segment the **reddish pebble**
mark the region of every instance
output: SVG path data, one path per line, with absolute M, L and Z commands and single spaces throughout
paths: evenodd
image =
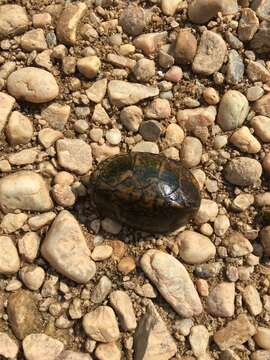
M 168 81 L 174 82 L 178 82 L 182 79 L 183 75 L 182 69 L 180 67 L 176 66 L 172 66 L 166 73 L 165 75 L 165 79 Z

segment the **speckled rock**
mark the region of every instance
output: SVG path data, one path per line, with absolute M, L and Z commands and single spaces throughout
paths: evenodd
M 61 353 L 64 349 L 64 344 L 60 341 L 44 334 L 39 333 L 37 334 L 32 334 L 27 336 L 23 341 L 23 349 L 26 360 L 56 360 Z
M 255 185 L 259 181 L 262 174 L 262 166 L 257 160 L 245 157 L 238 157 L 228 162 L 224 170 L 224 175 L 226 180 L 232 184 L 240 186 L 251 186 Z

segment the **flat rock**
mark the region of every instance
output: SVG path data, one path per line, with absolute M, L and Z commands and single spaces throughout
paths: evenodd
M 8 5 L 0 5 L 0 39 L 6 38 L 10 36 L 13 36 L 21 34 L 26 31 L 29 25 L 29 20 L 25 8 L 18 5 Z
M 212 31 L 205 30 L 202 34 L 198 49 L 192 65 L 193 72 L 205 75 L 209 75 L 213 74 L 219 70 L 223 64 L 224 59 L 227 51 L 226 43 L 220 35 Z
M 172 256 L 163 252 L 156 250 L 150 250 L 145 253 L 141 259 L 141 267 L 145 273 L 154 284 L 164 298 L 180 316 L 189 318 L 193 316 L 198 315 L 202 312 L 202 305 L 198 294 L 188 273 L 183 265 L 176 259 Z
M 226 81 L 231 84 L 237 84 L 243 80 L 244 72 L 245 68 L 243 60 L 236 50 L 235 51 L 234 49 L 229 51 L 228 58 L 227 70 L 226 77 Z
M 260 98 L 260 99 L 255 102 L 254 108 L 255 112 L 261 115 L 266 116 L 270 116 L 270 93 L 268 93 Z
M 135 104 L 144 99 L 156 96 L 160 93 L 157 87 L 150 87 L 137 83 L 132 83 L 124 81 L 116 80 L 111 80 L 108 85 L 108 92 L 109 98 L 112 104 L 121 107 Z
M 91 301 L 96 304 L 101 304 L 107 297 L 111 291 L 112 289 L 112 283 L 110 279 L 106 276 L 102 276 L 97 284 L 94 289 L 91 295 Z
M 0 92 L 0 105 L 1 109 L 0 118 L 0 133 L 1 133 L 5 126 L 8 120 L 9 116 L 16 101 L 15 98 L 14 98 L 7 94 L 2 92 Z
M 20 44 L 23 50 L 27 52 L 31 52 L 34 51 L 40 52 L 47 49 L 47 44 L 44 31 L 43 29 L 34 29 L 25 33 L 21 38 Z
M 263 310 L 263 305 L 260 298 L 260 295 L 257 289 L 252 285 L 247 285 L 244 290 L 242 295 L 243 297 L 243 299 L 251 315 L 256 316 L 260 314 Z
M 230 348 L 239 346 L 246 342 L 248 339 L 256 333 L 256 327 L 251 323 L 249 318 L 245 314 L 241 314 L 236 319 L 231 321 L 223 328 L 217 331 L 214 335 L 214 340 L 221 350 L 225 350 Z
M 0 274 L 4 274 L 7 275 L 15 273 L 19 270 L 20 265 L 20 261 L 16 247 L 13 242 L 11 238 L 6 236 L 0 236 Z
M 217 317 L 233 317 L 235 309 L 234 303 L 235 299 L 235 283 L 222 282 L 213 288 L 210 293 L 207 299 L 206 306 L 207 304 L 207 312 L 211 314 L 212 316 Z
M 181 259 L 190 264 L 199 264 L 205 262 L 214 257 L 215 257 L 216 251 L 215 245 L 211 241 L 208 237 L 194 231 L 187 230 L 177 235 L 177 241 L 179 249 L 179 255 Z
M 77 221 L 68 211 L 64 210 L 55 219 L 42 245 L 41 250 L 42 255 L 50 264 L 53 267 L 62 274 L 68 278 L 78 283 L 87 283 L 95 274 L 96 269 L 95 264 L 90 258 L 90 251 L 87 246 L 85 238 Z
M 28 335 L 34 332 L 38 332 L 42 330 L 43 324 L 43 320 L 41 315 L 37 307 L 37 305 L 33 295 L 31 292 L 24 290 L 19 290 L 9 296 L 8 301 L 7 311 L 11 328 L 13 332 L 18 339 L 22 340 Z
M 114 309 L 120 321 L 121 328 L 125 331 L 131 331 L 135 329 L 137 325 L 136 318 L 132 303 L 130 298 L 126 292 L 119 290 L 115 290 L 117 291 L 113 291 L 110 295 L 110 301 L 111 305 Z
M 17 111 L 13 111 L 10 116 L 6 127 L 6 135 L 9 143 L 12 145 L 26 144 L 31 140 L 34 131 L 32 122 L 29 118 Z
M 43 103 L 48 102 L 54 99 L 58 96 L 59 92 L 59 88 L 54 76 L 49 72 L 45 70 L 39 68 L 31 67 L 27 67 L 15 71 L 9 76 L 7 80 L 7 84 L 8 92 L 18 100 L 23 100 L 34 103 Z
M 87 143 L 80 139 L 70 139 L 64 138 L 66 139 L 61 139 L 57 141 L 56 146 L 57 153 L 59 164 L 64 168 L 72 172 L 82 175 L 86 173 L 91 169 L 92 165 L 92 152 L 91 147 Z
M 22 228 L 28 217 L 26 214 L 22 213 L 15 214 L 11 213 L 9 213 L 4 216 L 0 225 L 1 229 L 7 234 L 13 233 L 18 230 Z
M 109 342 L 113 342 L 118 340 L 120 336 L 117 320 L 114 312 L 111 307 L 107 306 L 100 306 L 96 309 L 86 314 L 83 319 L 83 327 L 86 334 L 96 341 L 108 343 Z
M 53 103 L 47 107 L 41 112 L 41 116 L 43 120 L 47 120 L 46 121 L 51 128 L 58 130 L 63 130 L 68 120 L 70 115 L 71 109 L 69 105 L 64 105 L 56 103 Z
M 16 358 L 17 354 L 18 354 L 19 348 L 15 340 L 11 338 L 8 334 L 1 332 L 0 333 L 0 356 L 2 356 L 5 358 L 11 359 Z
M 238 36 L 241 41 L 249 41 L 251 40 L 258 29 L 259 25 L 259 20 L 256 15 L 256 14 L 252 9 L 248 8 L 244 8 L 241 12 L 241 17 L 239 21 L 238 28 Z
M 70 4 L 66 6 L 64 10 L 61 14 L 57 22 L 56 32 L 57 34 L 58 40 L 64 44 L 71 46 L 76 43 L 77 33 L 77 29 L 80 23 L 80 22 L 87 10 L 87 5 L 81 1 L 76 3 Z
M 26 360 L 56 360 L 61 353 L 64 349 L 64 344 L 60 341 L 44 334 L 39 333 L 37 334 L 32 334 L 27 336 L 23 341 L 23 349 Z
M 208 346 L 209 338 L 209 334 L 207 328 L 203 325 L 197 325 L 192 327 L 189 337 L 189 341 L 194 355 L 198 358 L 200 358 L 204 359 L 206 354 L 206 351 Z
M 6 212 L 11 211 L 17 209 L 34 211 L 38 211 L 42 212 L 50 210 L 53 206 L 53 204 L 49 194 L 49 190 L 47 185 L 41 175 L 38 174 L 31 171 L 20 171 L 4 177 L 0 181 L 0 202 L 2 210 Z
M 172 337 L 168 331 L 164 322 L 151 301 L 149 301 L 146 312 L 140 321 L 136 331 L 134 340 L 135 354 L 134 360 L 168 360 L 172 358 L 177 351 L 177 347 Z
M 95 82 L 86 90 L 86 94 L 90 101 L 97 103 L 100 103 L 103 99 L 105 96 L 107 90 L 107 86 L 108 80 L 106 79 L 102 79 Z
M 198 127 L 206 127 L 210 126 L 214 124 L 217 113 L 216 109 L 213 105 L 208 107 L 200 107 L 195 109 L 191 109 L 179 110 L 177 114 L 177 120 L 180 125 L 184 128 L 189 131 L 193 131 Z

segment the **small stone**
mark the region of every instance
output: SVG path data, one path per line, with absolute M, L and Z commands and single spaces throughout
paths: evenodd
M 155 74 L 155 63 L 153 60 L 145 59 L 147 58 L 143 58 L 139 60 L 133 68 L 133 70 L 132 70 L 138 82 L 149 82 L 149 81 Z
M 93 140 L 94 142 L 98 142 L 102 139 L 103 135 L 103 130 L 98 128 L 94 128 L 90 130 L 89 135 L 92 141 Z
M 249 88 L 248 87 L 247 93 L 246 95 L 248 100 L 253 102 L 259 99 L 264 95 L 264 91 L 262 87 L 258 86 L 253 86 Z
M 41 315 L 38 310 L 37 305 L 31 292 L 24 290 L 19 290 L 9 296 L 7 309 L 9 320 L 10 325 L 14 334 L 19 340 L 23 340 L 26 336 L 34 332 L 38 332 L 42 330 L 43 324 Z
M 59 42 L 64 43 L 62 44 L 73 46 L 76 42 L 77 36 L 77 29 L 82 18 L 86 12 L 87 8 L 86 4 L 82 2 L 73 3 L 66 6 L 64 10 L 61 14 L 57 22 L 57 26 L 56 31 Z
M 193 354 L 197 357 L 201 358 L 200 357 L 205 355 L 208 346 L 209 338 L 209 334 L 207 328 L 203 325 L 192 326 L 191 332 L 189 336 L 189 340 Z
M 195 284 L 196 282 L 196 287 L 198 291 L 199 295 L 204 296 L 202 297 L 207 297 L 209 294 L 209 287 L 207 281 L 203 279 L 196 279 Z
M 118 290 L 113 292 L 110 295 L 110 303 L 113 308 L 115 311 L 119 319 L 121 328 L 125 331 L 131 331 L 136 329 L 137 325 L 136 318 L 131 300 L 126 292 Z
M 28 101 L 34 103 L 41 103 L 48 102 L 52 100 L 58 96 L 59 92 L 59 88 L 57 83 L 53 75 L 47 71 L 42 69 L 31 67 L 27 67 L 18 70 L 14 72 L 8 77 L 7 82 L 7 87 L 10 94 L 14 96 L 18 100 L 23 100 Z
M 58 340 L 44 334 L 38 333 L 40 334 L 33 334 L 29 335 L 24 339 L 22 344 L 24 353 L 26 360 L 53 360 L 57 359 L 64 349 L 64 344 Z
M 252 9 L 248 8 L 244 8 L 241 12 L 241 19 L 239 20 L 238 27 L 238 35 L 240 40 L 245 41 L 249 41 L 251 40 L 258 29 L 259 25 L 259 21 L 257 17 L 255 12 Z
M 110 123 L 111 121 L 111 120 L 105 109 L 103 108 L 101 104 L 97 104 L 94 109 L 94 111 L 92 117 L 92 121 L 97 123 L 100 124 L 105 125 Z
M 228 162 L 225 168 L 224 176 L 226 180 L 232 184 L 244 187 L 249 186 L 254 186 L 259 181 L 262 174 L 262 166 L 257 160 L 245 157 L 238 157 Z
M 133 70 L 134 69 L 136 65 L 136 61 L 129 58 L 121 55 L 117 55 L 113 53 L 109 53 L 107 56 L 107 62 L 108 62 L 114 66 L 119 68 L 123 68 L 123 69 L 127 68 L 131 70 Z M 151 64 L 148 68 L 149 63 L 146 63 L 143 65 L 138 67 L 142 70 L 141 75 L 143 75 L 144 71 L 146 75 L 149 69 L 151 72 Z M 148 60 L 146 59 L 140 59 L 143 60 Z M 138 64 L 140 60 L 139 60 L 137 64 Z M 140 69 L 139 72 L 140 74 Z
M 182 128 L 178 125 L 173 123 L 171 124 L 169 124 L 166 130 L 165 137 L 165 141 L 168 146 L 178 146 L 183 142 L 184 138 L 184 132 Z
M 211 290 L 210 294 L 207 299 L 207 312 L 215 317 L 233 317 L 235 309 L 234 303 L 235 299 L 235 283 L 222 282 L 216 286 Z
M 59 139 L 63 137 L 63 133 L 57 130 L 54 130 L 50 128 L 44 128 L 38 133 L 38 137 L 39 141 L 46 149 L 50 147 Z
M 107 245 L 98 245 L 100 246 L 96 246 L 92 252 L 91 257 L 94 261 L 102 261 L 107 259 L 110 258 L 113 252 L 113 248 L 111 246 Z
M 259 326 L 255 335 L 253 338 L 258 346 L 261 348 L 266 350 L 270 350 L 270 329 L 266 327 Z
M 0 332 L 0 356 L 2 356 L 5 358 L 11 359 L 16 358 L 19 350 L 19 348 L 15 340 L 14 340 L 7 334 L 3 332 Z
M 8 213 L 10 214 L 5 215 L 0 225 L 4 233 L 9 234 L 9 233 L 13 233 L 18 230 L 22 228 L 28 217 L 27 215 L 22 213 L 18 214 L 14 214 Z
M 100 306 L 96 309 L 86 314 L 83 319 L 83 327 L 86 334 L 94 340 L 105 343 L 116 341 L 119 339 L 120 335 L 116 317 L 114 311 L 108 306 Z
M 219 70 L 222 65 L 227 51 L 226 44 L 223 39 L 220 35 L 214 32 L 206 30 L 202 34 L 198 50 L 194 59 L 192 66 L 193 72 L 205 75 L 209 75 L 213 74 Z
M 33 149 L 35 148 L 31 149 L 26 149 L 19 151 L 21 152 L 11 154 L 8 156 L 8 160 L 11 165 L 18 165 L 16 166 L 31 164 L 35 162 L 37 158 L 38 154 L 38 153 L 37 149 Z
M 78 352 L 67 350 L 68 351 L 63 351 L 57 359 L 58 360 L 92 360 L 91 356 L 88 354 L 80 352 Z
M 144 99 L 155 96 L 159 94 L 158 88 L 154 87 L 148 87 L 144 85 L 136 83 L 132 83 L 123 81 L 115 80 L 111 80 L 108 85 L 108 92 L 109 98 L 112 104 L 118 107 L 122 107 L 128 105 L 132 105 Z
M 0 121 L 0 133 L 3 130 L 8 120 L 10 114 L 14 105 L 16 100 L 12 97 L 5 93 L 1 92 L 0 93 L 0 104 L 1 108 Z
M 217 112 L 215 107 L 214 106 L 211 106 L 207 107 L 200 107 L 195 109 L 191 109 L 179 110 L 177 114 L 177 120 L 180 125 L 184 128 L 189 131 L 195 131 L 197 127 L 202 128 L 206 127 L 211 126 L 214 124 L 216 117 Z
M 262 116 L 255 116 L 251 121 L 250 123 L 255 132 L 256 136 L 258 136 L 260 140 L 266 143 L 270 142 L 270 117 Z
M 46 212 L 46 213 L 31 217 L 28 221 L 28 223 L 32 231 L 38 230 L 45 226 L 49 224 L 53 221 L 56 216 L 57 215 L 53 212 Z
M 0 172 L 4 173 L 9 172 L 11 172 L 12 169 L 10 163 L 9 164 L 8 160 L 0 160 Z
M 128 256 L 127 257 L 123 257 L 118 264 L 118 271 L 120 271 L 122 273 L 128 274 L 136 269 L 136 264 L 133 258 L 134 257 Z
M 86 94 L 90 101 L 97 103 L 100 103 L 103 99 L 105 96 L 107 88 L 107 83 L 108 83 L 107 79 L 103 79 L 95 82 L 91 85 L 91 87 L 86 90 Z
M 168 35 L 167 31 L 163 31 L 165 32 L 156 32 L 143 34 L 134 39 L 133 43 L 136 48 L 142 50 L 143 53 L 147 56 L 149 56 L 156 53 L 162 46 L 166 44 Z
M 169 101 L 165 99 L 161 99 L 157 98 L 151 102 L 149 106 L 144 109 L 144 113 L 146 118 L 150 119 L 154 119 L 159 120 L 169 118 L 171 115 L 171 107 Z
M 251 244 L 247 238 L 246 238 L 240 233 L 236 231 L 234 231 L 225 239 L 225 244 L 228 250 L 230 256 L 235 257 L 239 257 L 244 256 L 250 254 L 253 250 L 253 248 Z
M 256 333 L 256 329 L 249 319 L 245 314 L 240 314 L 237 319 L 231 321 L 223 328 L 217 331 L 214 335 L 214 340 L 221 350 L 225 350 L 229 348 L 239 346 L 246 342 L 248 339 Z
M 71 109 L 69 105 L 64 105 L 56 103 L 54 103 L 45 108 L 41 113 L 41 115 L 42 119 L 46 120 L 50 127 L 51 127 L 56 130 L 63 130 L 69 118 Z
M 106 132 L 106 138 L 111 145 L 116 145 L 120 144 L 121 140 L 121 131 L 115 128 L 113 129 L 111 129 Z
M 225 235 L 230 226 L 230 222 L 229 218 L 225 215 L 218 215 L 214 221 L 214 230 L 216 235 L 222 237 Z
M 201 202 L 200 207 L 195 217 L 195 220 L 196 224 L 203 224 L 209 222 L 214 222 L 218 214 L 218 206 L 216 202 L 212 200 L 206 199 L 202 199 Z
M 183 0 L 162 0 L 161 5 L 162 10 L 165 15 L 170 16 L 174 16 L 178 9 L 179 9 L 183 2 Z
M 52 201 L 50 197 L 49 192 L 47 185 L 44 180 L 39 174 L 29 171 L 20 171 L 4 177 L 0 181 L 0 202 L 2 210 L 6 212 L 11 211 L 17 209 L 43 212 L 51 209 L 53 205 Z
M 140 133 L 145 141 L 155 141 L 159 139 L 162 129 L 159 122 L 155 120 L 153 120 L 143 121 L 140 127 Z
M 107 297 L 111 291 L 112 289 L 112 283 L 110 279 L 106 276 L 102 276 L 99 281 L 91 295 L 91 301 L 95 303 L 95 304 L 99 304 L 103 302 Z
M 92 143 L 91 146 L 93 154 L 93 158 L 95 158 L 97 162 L 99 162 L 111 156 L 112 156 L 116 155 L 120 153 L 120 148 L 117 146 L 110 146 L 106 144 L 99 145 L 99 144 Z
M 230 84 L 237 84 L 243 81 L 244 72 L 245 68 L 243 60 L 236 50 L 235 51 L 234 49 L 229 51 L 228 58 L 227 70 L 226 77 L 226 81 Z
M 0 236 L 0 274 L 2 274 L 7 275 L 15 273 L 19 270 L 20 266 L 20 258 L 19 258 L 17 250 L 11 238 L 6 236 Z
M 176 259 L 170 255 L 157 250 L 148 250 L 141 259 L 141 267 L 146 274 L 155 285 L 165 299 L 179 315 L 188 318 L 201 313 L 202 311 L 202 307 L 200 299 L 196 290 L 184 266 Z
M 183 74 L 183 73 L 182 69 L 178 66 L 173 66 L 166 72 L 165 77 L 165 79 L 168 81 L 175 83 L 177 83 L 182 80 Z
M 249 106 L 248 102 L 246 98 L 243 94 L 238 91 L 234 90 L 228 90 L 222 98 L 220 104 L 218 112 L 217 121 L 218 123 L 224 131 L 233 130 L 241 126 L 244 122 L 248 114 L 249 110 Z
M 115 235 L 119 234 L 123 226 L 114 220 L 107 218 L 106 218 L 102 220 L 101 225 L 103 229 L 103 230 L 107 232 Z
M 255 102 L 254 111 L 260 115 L 266 116 L 270 116 L 270 94 L 268 93 L 260 98 L 260 99 Z
M 270 356 L 270 351 L 263 350 L 260 350 L 253 352 L 251 358 L 253 360 L 268 360 Z
M 26 31 L 29 25 L 29 20 L 25 8 L 21 6 L 17 5 L 5 4 L 7 5 L 1 5 L 0 24 L 0 39 L 4 39 L 10 36 L 12 37 L 16 35 L 19 35 Z
M 181 151 L 181 159 L 183 163 L 187 168 L 191 168 L 196 166 L 200 163 L 203 149 L 200 140 L 194 137 L 187 136 L 184 140 L 182 144 Z
M 254 2 L 253 1 L 252 6 L 253 10 L 255 10 L 258 17 L 263 20 L 270 20 L 270 8 L 269 4 L 267 0 L 259 0 Z
M 46 49 L 47 49 L 47 41 L 46 43 L 45 35 L 43 29 L 35 29 L 27 32 L 21 37 L 20 45 L 24 51 L 29 52 L 35 51 L 40 52 Z
M 179 255 L 182 260 L 189 264 L 198 264 L 203 263 L 207 261 L 212 258 L 214 258 L 216 253 L 216 249 L 214 245 L 209 238 L 194 231 L 187 230 L 177 235 L 177 242 L 179 249 Z
M 51 25 L 52 21 L 52 16 L 48 13 L 36 13 L 38 14 L 33 14 L 32 20 L 33 22 L 33 26 L 36 28 L 44 28 L 50 25 Z
M 187 28 L 188 29 L 181 29 L 178 34 L 176 38 L 175 42 L 173 46 L 173 55 L 175 59 L 176 62 L 180 64 L 185 64 L 192 63 L 196 54 L 197 50 L 197 41 L 196 37 L 192 34 L 191 30 Z
M 61 139 L 57 141 L 56 145 L 58 160 L 60 165 L 64 168 L 68 170 L 76 173 L 82 175 L 86 173 L 91 169 L 92 165 L 92 153 L 90 145 L 89 145 L 82 140 L 78 139 L 69 139 Z
M 143 119 L 143 114 L 141 108 L 140 108 L 136 106 L 129 106 L 122 109 L 122 110 L 120 114 L 120 119 L 122 124 L 130 131 L 134 131 L 134 132 L 138 131 L 140 125 Z
M 133 153 L 134 152 L 147 152 L 157 154 L 159 153 L 159 149 L 157 144 L 154 142 L 146 141 L 142 141 L 138 143 L 132 148 Z
M 10 144 L 12 145 L 27 144 L 31 139 L 33 135 L 33 127 L 32 123 L 29 118 L 25 116 L 17 111 L 13 111 L 15 112 L 12 112 L 9 118 L 8 123 L 6 127 L 6 132 L 7 138 Z
M 215 105 L 219 103 L 220 99 L 219 92 L 218 94 L 217 90 L 211 87 L 207 87 L 203 92 L 203 97 L 207 104 L 211 105 Z
M 257 61 L 258 62 L 253 61 L 249 61 L 248 65 L 246 69 L 247 75 L 249 79 L 253 82 L 260 81 L 265 82 L 270 81 L 270 72 L 264 65 Z
M 144 30 L 146 26 L 146 20 L 145 13 L 143 8 L 135 4 L 130 4 L 130 5 L 126 7 L 120 16 L 119 20 L 119 24 L 123 29 L 123 31 L 129 35 L 134 36 L 140 35 Z
M 116 343 L 107 343 L 103 344 L 98 344 L 95 351 L 95 355 L 98 360 L 108 360 L 106 359 L 115 360 L 121 360 L 121 352 L 119 348 Z
M 260 23 L 258 31 L 256 33 L 250 43 L 252 49 L 256 51 L 258 53 L 264 53 L 269 51 L 270 47 L 269 40 L 270 26 L 269 21 L 268 21 L 265 20 Z
M 78 283 L 87 283 L 95 274 L 96 269 L 95 264 L 90 258 L 90 251 L 87 246 L 86 241 L 79 225 L 75 218 L 67 211 L 63 210 L 55 219 L 42 245 L 41 250 L 42 255 L 50 264 L 53 267 L 63 275 Z M 67 233 L 69 233 L 69 238 L 65 237 Z
M 29 262 L 33 262 L 35 259 L 37 255 L 40 243 L 40 238 L 38 234 L 34 232 L 27 232 L 23 237 L 18 240 L 18 249 L 20 254 L 23 258 L 25 260 Z
M 101 66 L 101 62 L 99 58 L 96 56 L 87 56 L 89 57 L 82 58 L 78 60 L 77 65 L 79 72 L 89 79 L 91 79 L 95 78 L 98 74 Z
M 256 316 L 260 314 L 262 312 L 263 308 L 259 293 L 256 288 L 252 285 L 247 285 L 249 286 L 246 286 L 243 292 L 243 299 L 246 304 L 251 315 Z
M 258 153 L 261 149 L 261 146 L 259 142 L 251 133 L 248 127 L 244 126 L 237 130 L 236 130 L 230 138 L 230 142 L 240 150 L 240 151 L 245 152 L 252 154 Z
M 33 291 L 39 290 L 44 281 L 45 277 L 45 272 L 42 267 L 36 266 L 24 266 L 20 271 L 20 277 L 25 286 L 29 289 Z
M 168 360 L 172 358 L 177 351 L 177 347 L 172 337 L 168 331 L 165 324 L 152 302 L 149 301 L 145 314 L 142 318 L 139 323 L 135 334 L 134 343 L 135 353 L 134 360 L 160 359 L 164 360 Z

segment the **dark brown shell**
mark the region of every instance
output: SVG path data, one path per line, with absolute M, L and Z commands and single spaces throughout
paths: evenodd
M 180 162 L 168 159 L 165 156 L 148 153 L 134 153 L 136 152 L 115 156 L 107 159 L 98 165 L 97 169 L 92 175 L 91 180 L 93 191 L 93 200 L 98 210 L 102 216 L 109 217 L 142 231 L 157 233 L 171 232 L 188 222 L 196 213 L 200 205 L 201 199 L 198 184 L 196 180 L 189 170 L 182 166 Z

